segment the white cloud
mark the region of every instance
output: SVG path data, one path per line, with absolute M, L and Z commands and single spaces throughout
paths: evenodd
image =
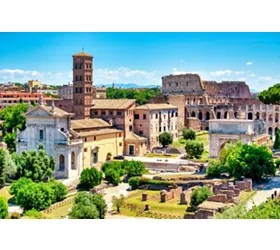
M 218 76 L 231 75 L 233 72 L 230 70 L 223 70 L 225 71 L 220 71 L 210 72 L 210 75 L 214 76 Z
M 259 77 L 258 80 L 263 81 L 268 81 L 272 80 L 272 77 L 268 76 L 263 76 L 265 77 Z
M 246 64 L 249 66 L 253 64 L 253 62 L 247 62 Z
M 160 76 L 157 80 L 156 75 L 156 71 L 148 71 L 135 69 L 131 69 L 124 67 L 119 67 L 121 68 L 113 69 L 96 69 L 95 72 L 95 81 L 97 84 L 104 83 L 108 83 L 108 81 L 117 81 L 123 83 L 131 83 L 150 84 L 151 81 L 155 82 L 155 78 L 159 83 L 160 81 Z
M 244 78 L 238 78 L 238 81 L 246 81 L 248 79 Z
M 9 69 L 4 69 L 0 70 L 0 81 L 3 82 L 12 81 L 10 82 L 15 82 L 17 81 L 23 83 L 28 81 L 29 80 L 38 80 L 45 84 L 49 84 L 56 83 L 56 81 L 60 81 L 57 83 L 60 83 L 61 79 L 62 78 L 64 74 L 60 72 L 41 72 L 33 70 L 10 69 Z

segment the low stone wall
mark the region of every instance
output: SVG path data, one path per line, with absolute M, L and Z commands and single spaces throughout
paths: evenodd
M 63 206 L 74 202 L 74 196 L 67 198 L 64 200 L 51 205 L 51 206 L 42 211 L 43 213 L 47 213 L 47 214 L 52 212 L 55 209 L 59 208 Z

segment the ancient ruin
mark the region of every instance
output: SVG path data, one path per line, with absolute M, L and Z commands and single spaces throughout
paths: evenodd
M 256 98 L 253 98 L 250 92 L 249 87 L 245 82 L 239 81 L 227 81 L 219 82 L 202 80 L 198 74 L 189 74 L 174 75 L 162 76 L 162 95 L 158 97 L 151 99 L 149 103 L 169 103 L 178 107 L 178 125 L 179 129 L 184 126 L 192 128 L 197 131 L 204 130 L 209 130 L 209 120 L 214 119 L 236 119 L 257 120 L 262 119 L 265 124 L 265 133 L 274 136 L 278 128 L 280 111 L 278 105 L 265 105 Z

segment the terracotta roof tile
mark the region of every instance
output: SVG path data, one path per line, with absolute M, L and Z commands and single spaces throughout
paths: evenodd
M 85 52 L 79 52 L 81 53 L 74 54 L 73 57 L 74 57 L 78 56 L 76 57 L 81 56 L 93 57 L 93 56 Z
M 142 137 L 132 132 L 125 138 L 125 140 L 132 141 L 146 141 L 147 139 L 148 138 Z
M 97 119 L 85 119 L 75 120 L 71 120 L 71 128 L 75 130 L 76 129 L 96 128 L 112 126 L 109 123 L 101 119 L 95 118 Z
M 158 104 L 146 104 L 136 107 L 137 110 L 142 110 L 146 109 L 151 110 L 155 110 L 170 109 L 177 109 L 179 108 L 170 104 L 164 103 L 160 103 Z
M 93 109 L 126 109 L 128 108 L 136 102 L 136 100 L 134 99 L 102 99 L 98 100 L 94 100 L 93 103 L 94 106 L 90 108 Z

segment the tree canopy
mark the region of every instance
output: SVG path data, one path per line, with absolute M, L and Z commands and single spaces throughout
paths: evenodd
M 21 131 L 25 129 L 26 124 L 26 120 L 24 116 L 24 113 L 26 113 L 28 109 L 28 104 L 24 103 L 20 103 L 16 105 L 11 105 L 0 111 L 0 120 L 4 120 L 3 129 L 3 141 L 8 144 L 7 145 L 9 150 L 13 152 L 15 149 L 16 131 L 19 130 Z
M 279 105 L 280 103 L 280 83 L 278 83 L 270 87 L 266 90 L 264 90 L 258 94 L 258 96 L 259 100 L 265 104 L 272 104 Z
M 94 168 L 88 168 L 83 170 L 80 177 L 80 183 L 81 187 L 87 190 L 88 190 L 100 184 L 101 182 L 102 176 L 102 172 L 97 170 L 97 169 L 93 167 Z
M 148 101 L 152 98 L 157 96 L 161 93 L 159 88 L 151 88 L 142 90 L 134 89 L 122 89 L 112 88 L 108 88 L 106 89 L 107 93 L 107 99 L 136 99 L 136 104 L 138 105 L 142 105 L 148 103 Z
M 164 132 L 160 134 L 159 137 L 159 141 L 162 146 L 165 147 L 168 145 L 172 144 L 173 140 L 173 135 L 171 133 L 167 132 Z
M 185 128 L 183 128 L 182 131 L 182 135 L 185 140 L 195 140 L 196 138 L 196 134 L 194 130 L 190 128 L 191 129 Z
M 240 179 L 243 177 L 248 178 L 252 178 L 253 181 L 259 181 L 263 178 L 268 176 L 275 175 L 276 169 L 276 165 L 273 160 L 273 155 L 270 149 L 264 145 L 260 146 L 255 144 L 252 145 L 242 144 L 240 142 L 236 144 L 229 144 L 222 150 L 220 160 L 215 162 L 210 162 L 209 166 L 207 170 L 208 175 L 213 177 L 217 177 L 223 172 L 227 172 L 232 177 L 236 179 Z
M 79 192 L 76 196 L 74 200 L 74 206 L 73 204 L 72 210 L 69 214 L 70 218 L 73 219 L 104 219 L 107 211 L 107 207 L 106 203 L 102 197 L 101 195 L 94 194 L 87 192 Z
M 38 151 L 36 150 L 24 151 L 20 154 L 14 153 L 13 152 L 12 157 L 17 167 L 17 171 L 16 176 L 17 178 L 24 177 L 32 179 L 34 181 L 42 181 L 53 176 L 56 164 L 53 156 L 49 157 L 45 151 L 42 145 L 39 145 L 39 147 Z
M 187 140 L 185 148 L 187 154 L 190 159 L 194 158 L 198 159 L 202 157 L 201 156 L 204 150 L 204 146 L 203 143 L 199 142 L 200 141 Z
M 16 173 L 17 170 L 16 165 L 12 159 L 12 158 L 8 151 L 2 148 L 0 148 L 0 186 L 6 183 L 6 182 L 9 177 L 13 177 Z

